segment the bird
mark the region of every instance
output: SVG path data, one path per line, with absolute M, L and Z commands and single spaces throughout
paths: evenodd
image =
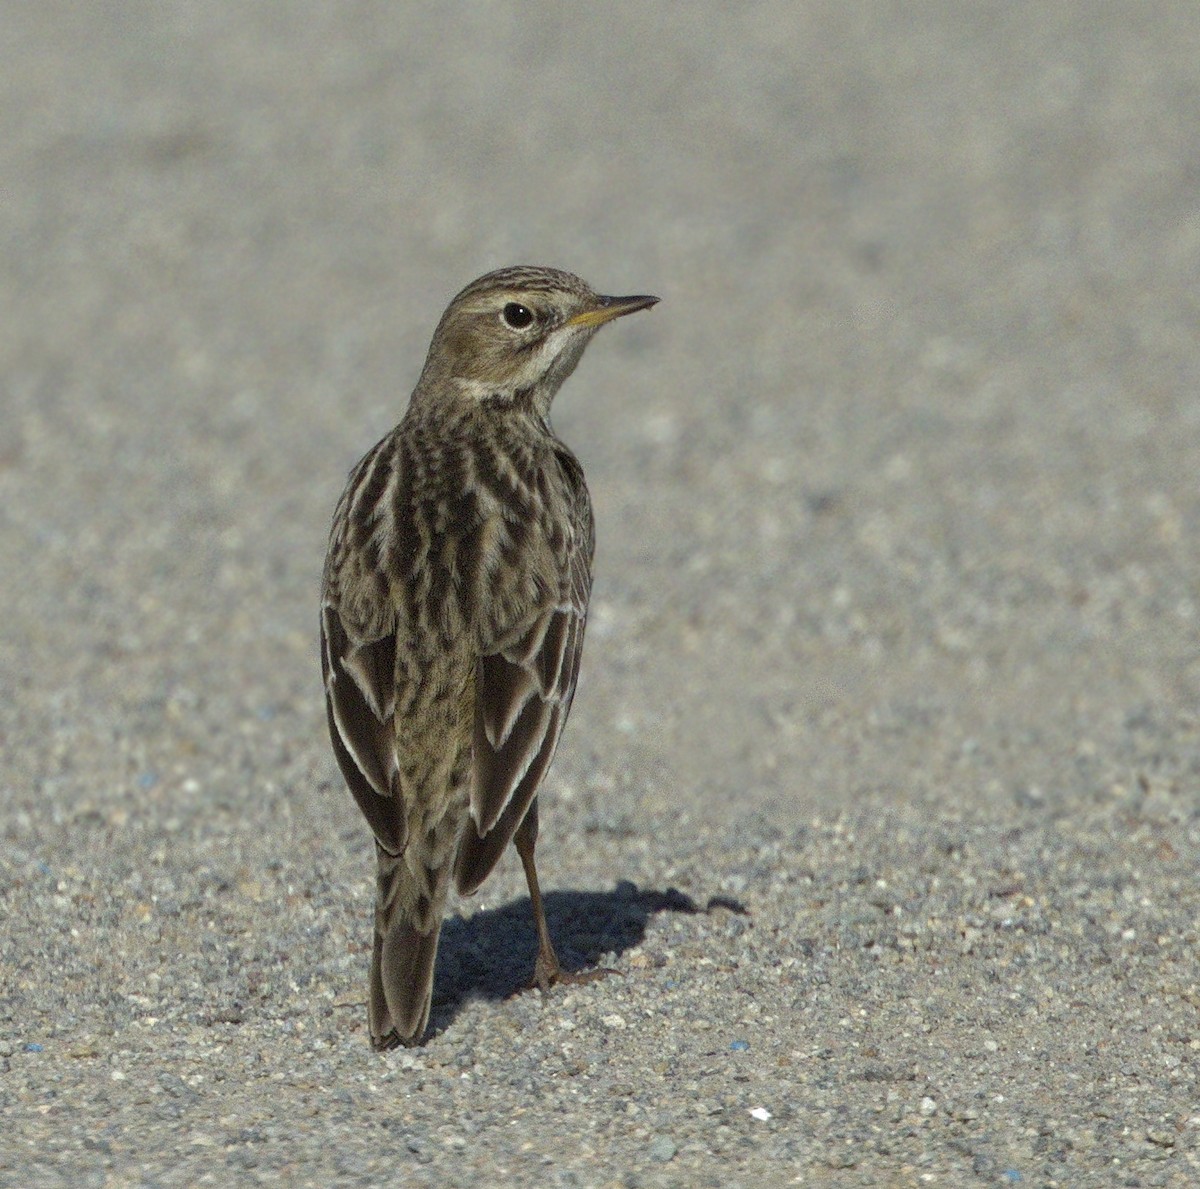
M 367 1016 L 375 1049 L 422 1044 L 428 1027 L 438 941 L 451 882 L 462 896 L 475 892 L 513 841 L 527 880 L 538 944 L 531 987 L 586 981 L 607 971 L 563 972 L 552 944 L 535 867 L 539 789 L 554 756 L 576 689 L 592 582 L 594 518 L 582 466 L 550 426 L 551 403 L 597 331 L 607 323 L 658 303 L 654 295 L 603 296 L 574 274 L 548 267 L 516 266 L 489 272 L 453 297 L 435 328 L 427 357 L 402 419 L 352 470 L 334 515 L 322 581 L 320 650 L 329 732 L 337 764 L 375 839 L 376 899 Z

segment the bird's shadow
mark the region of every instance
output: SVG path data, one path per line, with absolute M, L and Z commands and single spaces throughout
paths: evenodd
M 523 896 L 499 908 L 480 911 L 467 919 L 457 914 L 444 922 L 435 974 L 431 1032 L 442 1032 L 469 1001 L 476 999 L 503 1000 L 529 987 L 537 949 L 530 898 Z M 601 955 L 619 956 L 643 941 L 650 918 L 660 912 L 703 914 L 718 908 L 744 915 L 747 910 L 738 901 L 723 897 L 710 898 L 703 907 L 679 890 L 640 890 L 630 881 L 620 881 L 611 892 L 554 891 L 543 896 L 548 924 L 563 971 L 576 972 L 596 966 Z

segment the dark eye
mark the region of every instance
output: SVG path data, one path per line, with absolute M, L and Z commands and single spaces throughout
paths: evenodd
M 531 310 L 522 304 L 515 302 L 510 302 L 503 307 L 502 316 L 505 323 L 512 329 L 524 329 L 531 325 L 534 320 L 534 316 Z

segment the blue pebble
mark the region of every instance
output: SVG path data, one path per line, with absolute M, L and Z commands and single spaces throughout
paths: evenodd
M 1015 1169 L 1007 1169 L 1003 1174 L 1004 1179 L 1009 1182 L 1012 1183 L 1020 1182 L 1023 1178 L 1021 1173 Z
M 39 1053 L 45 1051 L 42 1044 L 34 1042 L 27 1042 L 24 1046 L 25 1052 Z
M 146 790 L 154 787 L 157 782 L 157 774 L 148 770 L 138 776 L 136 782 L 139 788 Z
M 747 1041 L 738 1039 L 732 1042 L 729 1048 L 733 1051 L 748 1051 L 750 1047 Z

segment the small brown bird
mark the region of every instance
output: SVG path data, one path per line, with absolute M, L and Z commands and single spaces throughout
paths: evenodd
M 512 839 L 527 876 L 539 944 L 533 979 L 540 988 L 590 977 L 564 975 L 551 944 L 534 864 L 538 790 L 553 757 L 576 687 L 591 584 L 595 525 L 580 463 L 550 429 L 550 404 L 600 325 L 657 303 L 656 296 L 601 297 L 575 275 L 544 267 L 513 267 L 484 275 L 454 297 L 435 330 L 427 359 L 402 421 L 355 466 L 335 513 L 324 572 L 321 651 L 330 733 L 339 768 L 376 838 L 377 894 L 368 1014 L 372 1043 L 379 1048 L 419 1043 L 427 1027 L 437 946 L 451 875 L 460 894 L 475 892 Z

